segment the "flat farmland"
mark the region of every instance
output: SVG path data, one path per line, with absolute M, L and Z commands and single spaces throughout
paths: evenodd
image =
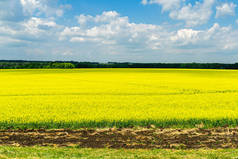
M 153 125 L 156 127 L 187 128 L 200 126 L 209 128 L 214 127 L 230 126 L 234 127 L 238 126 L 238 71 L 234 70 L 210 70 L 168 69 L 72 69 L 68 70 L 62 69 L 29 70 L 0 70 L 0 129 L 7 129 L 21 128 L 26 129 L 37 129 L 41 128 L 48 129 L 68 128 L 75 129 L 83 128 L 128 127 L 147 127 Z

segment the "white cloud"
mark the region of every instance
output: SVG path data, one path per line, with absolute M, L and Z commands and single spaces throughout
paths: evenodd
M 204 3 L 196 2 L 194 6 L 193 5 L 189 3 L 189 4 L 182 7 L 181 9 L 172 11 L 170 14 L 170 16 L 172 19 L 183 20 L 185 21 L 187 26 L 195 26 L 204 24 L 210 19 L 212 12 L 212 5 L 213 5 L 215 1 L 213 0 L 204 0 Z
M 0 22 L 1 20 L 4 21 L 14 21 L 19 22 L 17 21 L 22 21 L 26 18 L 22 11 L 23 9 L 21 5 L 19 0 L 10 0 L 12 1 L 4 0 L 0 0 Z
M 63 16 L 64 12 L 62 9 L 57 9 L 56 12 L 55 12 L 58 17 L 59 17 Z
M 64 9 L 70 9 L 70 5 L 63 5 L 57 6 L 57 2 L 58 0 L 53 1 L 47 0 L 20 0 L 21 3 L 23 8 L 24 14 L 29 15 L 40 15 L 53 16 L 55 15 L 60 17 L 61 16 L 64 14 Z
M 45 6 L 43 6 L 41 2 L 37 0 L 20 0 L 21 4 L 22 4 L 23 8 L 25 14 L 33 14 L 34 11 L 38 8 L 39 10 L 43 10 Z
M 178 30 L 176 35 L 171 37 L 172 42 L 176 42 L 181 44 L 178 45 L 187 45 L 191 43 L 194 44 L 199 40 L 199 35 L 197 35 L 201 32 L 199 31 L 198 31 L 190 29 L 180 29 L 182 30 Z
M 60 31 L 61 30 L 62 30 L 61 26 L 57 25 L 53 20 L 49 19 L 45 19 L 34 17 L 31 18 L 22 22 L 15 23 L 17 22 L 0 23 L 0 39 L 9 39 L 4 42 L 0 44 L 0 46 L 4 46 L 11 45 L 12 47 L 17 46 L 23 46 L 35 44 L 40 45 L 43 43 L 48 43 L 46 42 L 53 41 L 58 40 L 58 35 Z
M 70 39 L 70 42 L 84 42 L 86 40 L 82 37 L 74 37 Z
M 105 23 L 110 22 L 116 19 L 118 19 L 119 15 L 116 11 L 107 11 L 109 12 L 104 12 L 100 15 L 98 15 L 94 17 L 90 16 L 91 15 L 87 15 L 81 14 L 80 16 L 76 16 L 76 20 L 77 19 L 79 24 L 82 25 L 83 25 L 89 22 L 100 23 Z
M 196 0 L 194 5 L 193 5 L 190 3 L 186 4 L 185 1 L 186 0 L 142 0 L 142 2 L 141 3 L 145 5 L 148 4 L 157 4 L 162 6 L 163 11 L 167 11 L 169 12 L 169 16 L 173 19 L 185 21 L 186 25 L 189 27 L 205 24 L 210 18 L 212 13 L 212 7 L 215 1 L 216 0 L 203 0 L 203 2 L 197 1 Z
M 50 17 L 59 16 L 57 17 L 63 16 L 64 12 L 64 10 L 72 8 L 71 7 L 71 5 L 58 5 L 58 0 L 50 1 L 52 0 L 0 0 L 0 20 L 4 21 L 8 21 L 17 22 L 26 20 L 32 17 L 33 16 L 39 16 Z
M 171 39 L 173 43 L 174 46 L 185 48 L 191 48 L 196 51 L 207 52 L 217 52 L 231 50 L 238 48 L 238 43 L 235 41 L 238 40 L 238 32 L 231 29 L 233 28 L 229 27 L 221 27 L 219 24 L 215 23 L 212 27 L 206 30 L 200 30 L 184 29 L 178 30 L 176 35 L 172 36 Z
M 8 45 L 14 47 L 25 46 L 31 44 L 38 43 L 38 44 L 46 42 L 50 40 L 55 40 L 57 35 L 61 29 L 61 26 L 57 25 L 55 21 L 55 16 L 63 15 L 61 11 L 57 13 L 58 8 L 56 7 L 56 1 L 52 2 L 45 0 L 10 0 L 12 1 L 4 0 L 0 0 L 0 39 L 6 39 L 6 42 L 1 42 L 1 46 Z M 59 7 L 61 9 L 69 8 L 69 6 L 64 5 Z M 42 14 L 41 18 L 37 15 Z M 52 17 L 48 17 L 48 13 Z M 52 5 L 49 4 L 52 3 Z
M 44 19 L 36 18 L 37 17 L 32 17 L 30 20 L 25 23 L 23 23 L 24 28 L 26 33 L 38 36 L 39 34 L 44 32 L 48 32 L 49 29 L 54 27 L 54 30 L 56 26 L 57 28 L 57 24 L 53 21 L 48 20 Z
M 127 52 L 131 52 L 135 51 L 137 52 L 150 51 L 148 52 L 159 51 L 165 53 L 177 52 L 182 53 L 191 52 L 215 52 L 221 50 L 231 50 L 238 47 L 235 41 L 236 38 L 238 41 L 238 33 L 234 32 L 231 27 L 222 27 L 216 23 L 210 28 L 206 30 L 199 30 L 189 29 L 183 28 L 176 31 L 176 32 L 169 30 L 165 27 L 156 25 L 146 24 L 141 24 L 131 23 L 127 17 L 122 17 L 116 12 L 105 12 L 100 15 L 94 16 L 88 15 L 78 16 L 84 18 L 83 22 L 90 21 L 94 23 L 93 25 L 91 24 L 84 23 L 85 25 L 81 27 L 82 22 L 79 21 L 80 25 L 72 27 L 66 27 L 61 33 L 59 38 L 63 41 L 67 41 L 73 43 L 82 43 L 91 45 L 95 47 L 104 48 L 104 51 L 106 48 L 115 53 L 119 51 L 118 48 L 119 46 L 121 50 L 127 50 Z M 108 16 L 113 14 L 115 16 L 109 16 L 114 18 L 108 18 Z
M 94 19 L 95 22 L 110 22 L 118 18 L 119 16 L 119 14 L 115 11 L 109 11 L 107 12 L 103 12 L 102 15 L 97 15 Z
M 179 8 L 180 7 L 180 3 L 184 0 L 143 0 L 140 2 L 144 5 L 151 4 L 158 4 L 162 6 L 163 10 L 163 11 L 167 11 L 173 9 Z
M 145 5 L 148 4 L 148 1 L 146 0 L 142 0 L 141 3 L 141 4 Z
M 224 3 L 221 5 L 216 7 L 216 18 L 227 15 L 235 15 L 235 10 L 236 6 L 235 4 L 231 2 L 232 3 Z
M 89 15 L 86 16 L 82 14 L 80 16 L 76 16 L 76 18 L 79 24 L 82 25 L 86 24 L 87 22 L 93 20 L 93 17 Z
M 59 7 L 59 8 L 64 9 L 71 10 L 72 9 L 72 5 L 68 4 L 64 4 L 63 6 L 62 3 Z
M 66 27 L 62 33 L 61 32 L 60 40 L 64 40 L 67 39 L 71 42 L 91 42 L 106 45 L 122 45 L 130 47 L 132 45 L 139 44 L 142 46 L 150 48 L 152 44 L 146 45 L 145 44 L 155 40 L 160 41 L 160 37 L 162 36 L 163 31 L 161 27 L 155 25 L 145 24 L 140 24 L 130 23 L 128 17 L 121 17 L 118 12 L 112 11 L 107 11 L 109 12 L 104 12 L 100 15 L 96 15 L 95 17 L 88 15 L 81 15 L 77 17 L 79 22 L 80 26 L 70 27 L 72 28 Z M 92 25 L 85 25 L 89 21 L 95 23 Z M 84 26 L 81 28 L 82 23 Z M 161 33 L 161 35 L 158 34 Z

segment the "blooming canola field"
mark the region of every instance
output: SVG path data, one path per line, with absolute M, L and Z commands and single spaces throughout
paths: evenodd
M 170 69 L 72 69 L 68 70 L 62 69 L 46 69 L 30 70 L 0 70 L 0 128 L 70 128 L 93 127 L 120 127 L 143 126 L 154 125 L 160 127 L 194 127 L 200 124 L 210 127 L 227 125 L 234 126 L 238 126 L 238 71 L 234 70 L 212 70 Z

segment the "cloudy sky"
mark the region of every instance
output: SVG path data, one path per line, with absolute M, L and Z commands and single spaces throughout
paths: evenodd
M 0 59 L 33 60 L 61 60 L 92 61 L 105 62 L 109 61 L 128 62 L 222 62 L 229 63 L 238 62 L 238 0 L 0 0 Z

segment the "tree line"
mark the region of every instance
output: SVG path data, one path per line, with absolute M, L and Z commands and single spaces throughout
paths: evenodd
M 238 69 L 238 63 L 231 64 L 217 63 L 143 63 L 117 62 L 100 63 L 96 62 L 86 62 L 66 61 L 33 61 L 7 60 L 0 60 L 0 69 L 52 69 L 57 68 L 62 69 L 83 68 L 182 68 L 203 69 Z

